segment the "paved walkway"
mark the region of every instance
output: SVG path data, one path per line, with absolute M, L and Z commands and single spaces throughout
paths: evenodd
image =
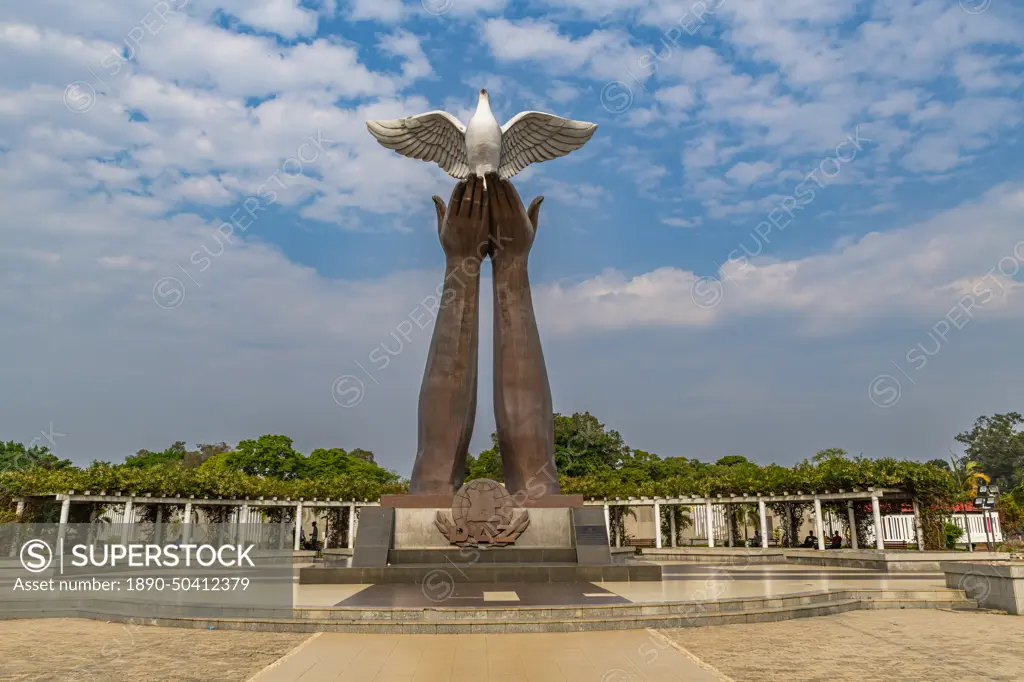
M 721 682 L 722 678 L 703 668 L 673 646 L 667 638 L 653 631 L 637 630 L 612 632 L 493 635 L 368 635 L 327 633 L 313 636 L 298 649 L 251 679 L 251 682 Z
M 883 573 L 862 569 L 792 565 L 714 566 L 663 562 L 663 581 L 577 583 L 481 584 L 454 582 L 458 569 L 449 567 L 437 574 L 429 589 L 416 585 L 381 584 L 377 585 L 295 585 L 294 601 L 297 606 L 426 607 L 475 607 L 496 606 L 591 605 L 633 602 L 641 603 L 785 595 L 844 588 L 909 590 L 946 588 L 942 574 L 908 573 Z M 507 595 L 509 600 L 498 599 L 495 595 Z
M 1024 678 L 1024 617 L 980 613 L 911 609 L 851 612 L 834 616 L 769 623 L 718 626 L 662 631 L 683 644 L 686 649 L 739 682 L 1018 682 Z

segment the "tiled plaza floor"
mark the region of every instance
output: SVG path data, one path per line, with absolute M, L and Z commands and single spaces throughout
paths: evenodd
M 487 635 L 379 635 L 323 634 L 312 638 L 300 649 L 275 666 L 252 678 L 252 682 L 719 682 L 722 678 L 702 668 L 672 646 L 666 638 L 652 631 L 637 630 L 612 632 Z
M 912 590 L 919 589 L 946 588 L 941 574 L 903 573 L 883 573 L 861 569 L 791 565 L 713 566 L 686 564 L 664 564 L 663 581 L 637 582 L 481 584 L 442 581 L 431 590 L 415 585 L 295 585 L 295 602 L 297 606 L 433 607 L 488 606 L 516 605 L 529 606 L 583 605 L 721 599 L 740 597 L 777 596 L 843 588 Z M 485 596 L 485 592 L 515 592 L 519 600 L 503 601 Z M 448 572 L 457 581 L 457 568 Z

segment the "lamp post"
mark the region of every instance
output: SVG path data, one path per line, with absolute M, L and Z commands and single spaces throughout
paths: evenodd
M 987 550 L 992 552 L 992 548 L 995 538 L 994 527 L 990 529 L 989 524 L 991 517 L 991 512 L 996 506 L 998 502 L 999 490 L 998 486 L 978 485 L 978 495 L 975 499 L 974 506 L 982 510 L 983 518 L 983 524 L 985 529 Z

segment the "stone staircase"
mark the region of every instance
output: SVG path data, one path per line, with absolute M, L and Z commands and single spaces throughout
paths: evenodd
M 796 618 L 823 616 L 864 609 L 944 608 L 961 610 L 976 609 L 977 603 L 967 598 L 962 590 L 936 588 L 915 590 L 845 589 L 811 592 L 775 597 L 755 597 L 702 601 L 573 606 L 464 608 L 449 607 L 387 608 L 333 607 L 254 612 L 250 618 L 224 618 L 175 615 L 165 608 L 154 608 L 141 613 L 139 605 L 111 600 L 84 600 L 76 606 L 67 603 L 52 612 L 35 609 L 6 608 L 0 618 L 79 617 L 162 626 L 285 632 L 334 632 L 400 634 L 444 634 L 566 632 L 655 628 L 676 628 L 731 624 L 771 622 Z

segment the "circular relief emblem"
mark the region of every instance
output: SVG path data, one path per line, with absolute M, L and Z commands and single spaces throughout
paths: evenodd
M 476 538 L 487 536 L 494 537 L 499 534 L 499 528 L 507 527 L 512 519 L 513 509 L 512 498 L 501 484 L 489 479 L 476 479 L 463 485 L 453 498 L 452 512 L 454 524 L 469 531 L 470 536 Z

